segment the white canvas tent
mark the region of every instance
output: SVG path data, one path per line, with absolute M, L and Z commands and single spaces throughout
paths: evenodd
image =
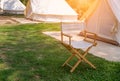
M 3 0 L 0 0 L 0 9 L 3 9 Z
M 0 0 L 0 14 L 3 14 L 3 2 L 4 1 Z
M 68 21 L 72 21 L 70 20 L 75 21 L 77 21 L 77 17 L 78 17 L 77 13 L 71 8 L 65 0 L 29 0 L 26 7 L 25 14 L 26 18 L 32 19 L 33 20 L 42 21 L 46 21 L 50 22 L 48 21 L 52 22 L 51 21 L 55 22 Z
M 19 14 L 23 14 L 24 10 L 25 10 L 25 6 L 18 0 L 0 0 L 0 7 L 3 11 L 4 13 L 8 13 Z
M 88 30 L 88 31 L 96 33 L 98 36 L 103 38 L 108 39 L 111 41 L 114 41 L 120 44 L 120 5 L 119 7 L 120 0 L 96 0 L 91 6 L 88 10 L 81 18 L 81 20 L 84 19 L 86 20 L 86 30 Z

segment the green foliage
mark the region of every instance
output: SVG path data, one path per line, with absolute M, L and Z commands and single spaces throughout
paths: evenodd
M 28 0 L 20 0 L 22 3 L 26 5 Z
M 81 63 L 73 73 L 71 73 L 69 72 L 70 68 L 68 67 L 61 67 L 62 63 L 70 56 L 70 53 L 61 45 L 59 41 L 48 36 L 43 34 L 42 32 L 45 31 L 56 31 L 60 30 L 60 25 L 58 24 L 53 24 L 42 23 L 38 24 L 34 24 L 16 25 L 8 25 L 0 26 L 0 81 L 120 81 L 120 62 L 113 62 L 107 61 L 103 59 L 97 57 L 90 54 L 86 57 L 98 68 L 96 70 L 92 69 L 89 65 L 85 63 Z M 74 59 L 73 62 L 75 61 Z

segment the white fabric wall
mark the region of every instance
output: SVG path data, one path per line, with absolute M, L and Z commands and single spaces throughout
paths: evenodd
M 67 3 L 67 2 L 64 1 L 66 0 L 31 0 L 31 5 L 34 13 L 38 13 L 39 15 L 39 13 L 44 14 L 49 14 L 62 15 L 77 15 L 75 11 L 71 8 L 70 7 Z
M 116 39 L 119 44 L 120 44 L 120 0 L 108 0 L 108 2 L 112 10 L 118 21 L 118 27 L 116 35 Z
M 118 25 L 118 29 L 116 35 L 116 39 L 119 44 L 120 44 L 120 22 Z
M 114 23 L 115 19 L 114 21 L 114 16 L 107 3 L 103 0 L 99 1 L 99 4 L 98 4 L 96 9 L 91 15 L 88 19 L 86 23 L 87 24 L 86 29 L 87 30 L 91 32 L 93 32 L 97 34 L 98 36 L 109 39 L 114 40 L 115 38 L 114 34 L 111 33 Z
M 108 2 L 112 10 L 119 22 L 120 22 L 120 0 L 108 0 Z
M 0 8 L 3 9 L 3 6 L 4 0 L 0 0 Z
M 120 8 L 119 3 L 120 5 L 120 0 L 98 0 L 100 1 L 96 3 L 93 5 L 97 5 L 95 4 L 99 3 L 96 7 L 96 9 L 92 12 L 88 12 L 94 9 L 91 7 L 86 14 L 89 13 L 88 17 L 87 15 L 86 25 L 86 30 L 88 30 L 88 31 L 96 33 L 98 36 L 112 40 L 117 41 L 120 45 Z M 85 14 L 83 17 L 84 19 L 86 16 Z M 114 28 L 118 30 L 116 31 L 112 30 L 115 29 Z M 118 26 L 117 24 L 118 22 Z
M 2 9 L 3 13 L 17 14 L 23 14 L 25 9 L 25 6 L 22 4 L 23 3 L 18 0 L 1 0 L 0 3 L 0 8 Z
M 50 21 L 54 22 L 69 21 L 77 21 L 77 17 L 78 17 L 77 13 L 69 6 L 65 0 L 29 0 L 29 4 L 27 5 L 26 12 L 26 18 L 29 18 L 35 20 L 42 21 L 46 21 L 50 22 L 48 21 L 52 22 Z
M 4 0 L 3 5 L 3 10 L 13 10 L 20 11 L 24 11 L 25 7 L 19 0 Z

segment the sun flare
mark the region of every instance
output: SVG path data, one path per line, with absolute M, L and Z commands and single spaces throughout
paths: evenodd
M 85 13 L 95 0 L 66 0 L 71 7 L 80 15 L 78 16 L 81 16 Z

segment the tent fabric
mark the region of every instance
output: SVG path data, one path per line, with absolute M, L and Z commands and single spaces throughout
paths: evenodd
M 1 10 L 2 8 L 4 12 L 8 13 L 12 13 L 23 14 L 24 10 L 25 10 L 25 6 L 18 0 L 1 0 L 0 4 L 1 2 Z
M 108 0 L 109 5 L 110 5 L 112 10 L 119 22 L 120 22 L 120 11 L 119 13 L 120 9 L 120 5 L 119 7 L 120 1 L 120 0 Z
M 3 4 L 4 0 L 0 0 L 0 9 L 3 9 Z
M 118 21 L 120 13 L 118 11 L 120 7 L 119 5 L 116 5 L 116 3 L 119 4 L 119 2 L 115 2 L 120 0 L 96 0 L 93 4 L 88 10 L 81 18 L 81 19 L 85 19 L 87 21 L 85 22 L 86 26 L 85 29 L 91 32 L 95 33 L 100 37 L 111 40 L 116 41 L 119 43 L 120 43 L 120 32 L 119 34 L 120 30 L 119 29 L 120 29 L 118 25 L 115 24 L 118 24 L 119 20 Z M 116 25 L 118 29 L 117 30 L 118 31 L 113 33 L 113 30 L 115 27 Z M 115 5 L 110 5 L 110 4 L 114 4 Z
M 87 20 L 90 16 L 91 14 L 92 16 L 92 14 L 96 9 L 99 4 L 100 4 L 100 0 L 95 0 L 88 10 L 87 10 L 85 14 L 83 14 L 83 16 L 79 19 L 81 20 L 85 20 L 83 19 Z
M 120 44 L 120 22 L 118 25 L 118 30 L 116 34 L 116 39 L 119 44 Z
M 71 21 L 71 20 L 73 21 L 77 21 L 77 17 L 78 17 L 77 13 L 71 8 L 65 0 L 29 0 L 26 8 L 25 13 L 26 18 L 33 19 L 31 20 L 46 21 L 59 21 L 57 22 L 66 21 Z
M 86 30 L 96 33 L 98 36 L 105 38 L 113 40 L 114 38 L 114 37 L 111 32 L 112 28 L 113 28 L 114 22 L 115 21 L 112 16 L 112 14 L 111 16 L 112 12 L 113 11 L 109 10 L 109 7 L 104 0 L 99 1 L 99 4 L 97 5 L 97 9 L 93 12 L 89 19 L 87 19 L 86 25 L 87 23 Z
M 120 9 L 120 4 L 119 6 L 120 0 L 108 0 L 108 2 L 112 10 L 118 21 L 117 25 L 118 23 L 117 27 L 118 25 L 117 30 L 117 32 L 115 36 L 116 36 L 116 39 L 119 44 L 120 44 L 120 11 L 119 13 Z

